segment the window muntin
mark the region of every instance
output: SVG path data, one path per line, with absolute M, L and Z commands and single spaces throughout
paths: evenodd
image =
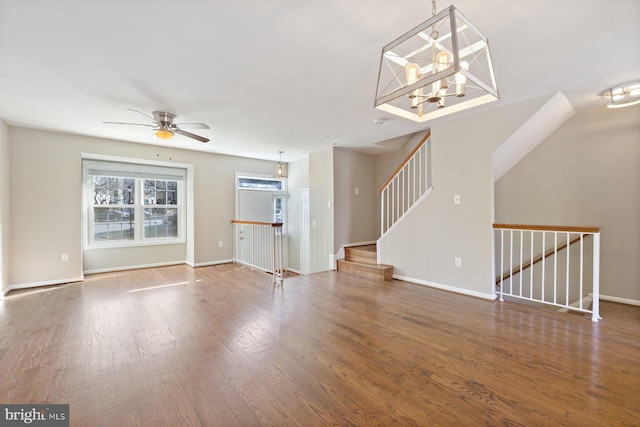
M 183 214 L 183 188 L 185 171 L 180 169 L 155 168 L 145 165 L 139 166 L 144 172 L 136 172 L 135 165 L 113 163 L 113 170 L 102 163 L 85 161 L 85 173 L 87 177 L 88 226 L 87 233 L 89 247 L 112 246 L 133 246 L 143 244 L 176 243 L 182 242 L 184 233 Z

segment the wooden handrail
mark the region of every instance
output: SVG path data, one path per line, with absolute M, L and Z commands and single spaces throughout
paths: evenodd
M 534 260 L 527 263 L 521 267 L 516 268 L 513 270 L 496 279 L 496 284 L 498 284 L 505 280 L 506 280 L 532 266 L 542 261 L 543 260 L 575 243 L 581 239 L 581 235 L 571 240 L 568 244 L 566 243 L 557 248 L 551 249 L 544 254 L 544 256 L 539 256 Z M 589 233 L 586 237 L 591 236 Z
M 378 189 L 379 196 L 382 192 L 389 184 L 411 159 L 420 148 L 424 145 L 431 135 L 430 129 L 423 138 L 394 171 L 381 187 Z
M 259 225 L 261 225 L 275 227 L 282 227 L 284 223 L 275 223 L 267 222 L 253 221 L 233 220 L 231 220 L 232 223 L 237 224 Z
M 567 232 L 574 233 L 600 233 L 600 227 L 565 226 L 541 225 L 508 224 L 493 224 L 493 228 L 496 229 L 523 230 L 527 231 L 531 230 L 536 231 Z

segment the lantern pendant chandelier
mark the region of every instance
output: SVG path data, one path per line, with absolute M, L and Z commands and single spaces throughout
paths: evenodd
M 288 177 L 288 173 L 287 166 L 286 164 L 282 162 L 282 157 L 283 151 L 278 151 L 280 158 L 279 156 L 279 161 L 276 167 L 274 175 L 275 178 L 286 178 Z
M 441 116 L 484 104 L 499 99 L 487 38 L 466 18 L 452 5 L 437 14 L 435 0 L 432 0 L 432 17 L 382 48 L 375 104 L 377 109 L 418 122 L 425 122 Z

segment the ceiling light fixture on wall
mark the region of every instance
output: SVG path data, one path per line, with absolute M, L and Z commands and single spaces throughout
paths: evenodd
M 640 104 L 640 81 L 636 81 L 630 83 L 622 84 L 606 90 L 602 95 L 608 101 L 607 108 L 620 108 Z
M 382 48 L 375 104 L 375 108 L 418 122 L 425 122 L 441 116 L 484 104 L 499 99 L 497 87 L 487 38 L 466 18 L 452 5 L 437 14 L 435 0 L 432 0 L 432 17 Z
M 283 151 L 279 151 L 280 158 L 278 163 L 276 166 L 276 168 L 274 176 L 276 178 L 287 178 L 288 176 L 288 171 L 287 166 L 286 164 L 282 162 L 282 157 Z

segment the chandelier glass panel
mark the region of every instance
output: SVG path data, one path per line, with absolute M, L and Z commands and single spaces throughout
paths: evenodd
M 425 122 L 441 116 L 484 104 L 499 99 L 487 38 L 452 5 L 446 9 L 434 15 L 428 20 L 382 48 L 375 107 L 389 113 L 419 122 Z

